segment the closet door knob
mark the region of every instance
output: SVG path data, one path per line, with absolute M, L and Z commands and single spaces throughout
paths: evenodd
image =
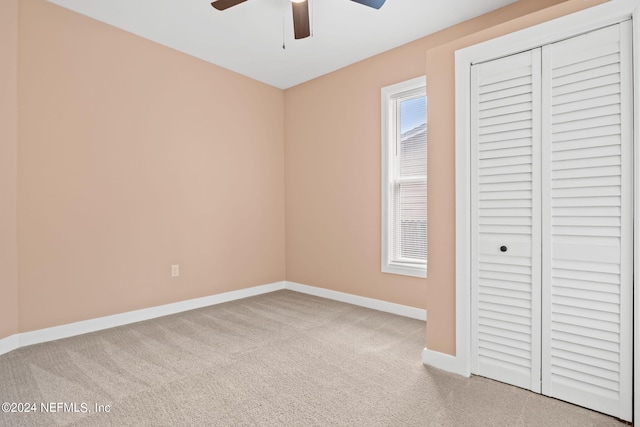
M 507 246 L 501 246 L 500 249 L 501 252 L 506 252 L 507 250 Z

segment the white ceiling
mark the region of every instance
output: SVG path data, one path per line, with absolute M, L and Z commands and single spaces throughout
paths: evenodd
M 290 0 L 250 0 L 224 11 L 216 11 L 207 0 L 48 0 L 54 3 L 101 21 L 268 84 L 283 89 L 293 86 L 353 63 L 511 3 L 516 0 L 389 0 L 378 10 L 347 0 L 310 0 L 312 37 L 294 41 Z M 283 38 L 286 46 L 283 50 Z

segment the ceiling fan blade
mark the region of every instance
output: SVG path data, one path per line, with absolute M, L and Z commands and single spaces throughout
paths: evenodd
M 295 39 L 305 38 L 310 36 L 309 14 L 308 7 L 308 2 L 309 1 L 305 0 L 301 2 L 292 2 L 293 18 L 294 29 Z
M 385 2 L 387 0 L 351 0 L 357 3 L 377 9 L 380 9 Z
M 247 0 L 218 0 L 211 3 L 211 5 L 216 9 L 221 11 L 245 2 Z

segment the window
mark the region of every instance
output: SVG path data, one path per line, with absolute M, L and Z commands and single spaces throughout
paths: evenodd
M 426 278 L 427 250 L 427 196 L 426 161 L 427 157 L 426 134 L 427 127 L 426 112 L 425 78 L 421 77 L 387 87 L 382 89 L 382 272 Z

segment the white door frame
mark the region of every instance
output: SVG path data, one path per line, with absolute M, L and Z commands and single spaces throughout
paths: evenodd
M 634 212 L 640 212 L 640 40 L 640 0 L 611 0 L 611 1 L 582 11 L 456 51 L 456 240 L 456 356 L 452 358 L 425 349 L 424 361 L 465 376 L 471 376 L 471 327 L 470 286 L 471 282 L 470 259 L 471 238 L 470 191 L 470 81 L 471 65 L 535 48 L 631 18 L 633 19 L 634 118 Z M 640 418 L 640 300 L 638 283 L 634 279 L 634 418 L 637 423 Z M 634 214 L 634 277 L 640 277 L 640 214 Z

